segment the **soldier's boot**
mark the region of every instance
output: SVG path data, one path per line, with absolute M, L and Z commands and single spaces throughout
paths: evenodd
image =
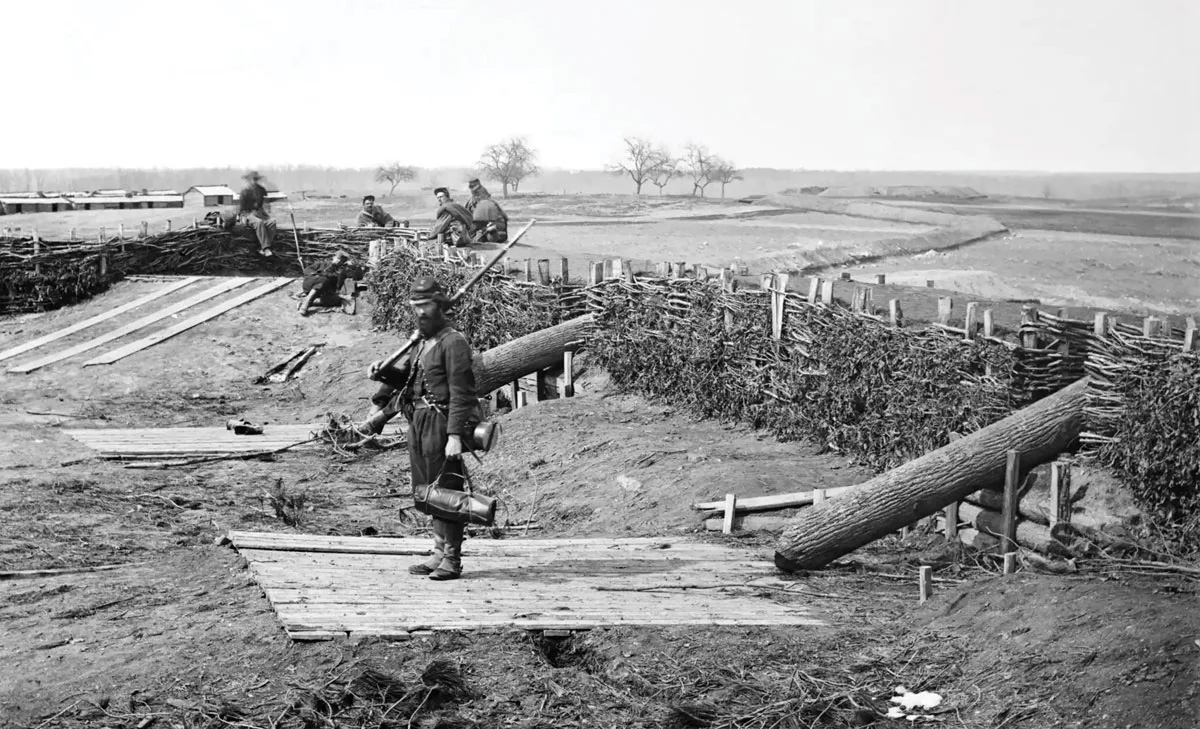
M 464 536 L 465 524 L 445 522 L 443 528 L 444 540 L 444 551 L 443 558 L 438 568 L 429 575 L 430 579 L 440 581 L 458 579 L 462 573 L 461 550 Z
M 433 553 L 429 559 L 424 562 L 409 567 L 410 574 L 426 576 L 424 575 L 432 576 L 438 569 L 444 560 L 446 540 L 441 528 L 440 521 L 435 519 L 433 522 L 434 542 L 434 546 Z
M 302 316 L 308 316 L 310 306 L 312 305 L 318 294 L 318 290 L 314 288 L 307 295 L 298 308 L 299 314 Z

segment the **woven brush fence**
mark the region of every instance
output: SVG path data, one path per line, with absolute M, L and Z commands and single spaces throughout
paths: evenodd
M 216 227 L 197 226 L 157 235 L 128 239 L 113 237 L 94 243 L 47 241 L 27 237 L 0 239 L 0 314 L 48 310 L 96 295 L 127 274 L 217 275 L 226 274 L 300 275 L 296 241 L 306 266 L 331 255 L 339 247 L 364 257 L 373 241 L 381 241 L 393 247 L 412 246 L 416 231 L 405 229 L 306 230 L 278 229 L 272 258 L 259 256 L 258 247 L 240 228 L 230 232 Z

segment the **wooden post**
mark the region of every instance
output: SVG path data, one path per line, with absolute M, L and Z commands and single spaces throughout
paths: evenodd
M 1000 537 L 1000 553 L 1005 554 L 1016 550 L 1016 523 L 1019 503 L 1020 469 L 1020 453 L 1016 450 L 1008 450 L 1002 508 L 1002 533 Z
M 550 259 L 537 259 L 537 267 L 538 283 L 545 286 L 549 286 L 551 282 L 550 265 Z
M 564 257 L 560 259 L 559 275 L 561 284 L 565 286 L 569 283 L 569 263 L 567 258 Z
M 194 229 L 198 228 L 198 219 L 194 217 L 193 216 L 191 227 Z
M 1016 570 L 1016 560 L 1017 554 L 1013 552 L 1003 554 L 1003 575 L 1015 574 Z
M 736 288 L 736 280 L 730 271 L 722 268 L 721 275 L 721 286 L 723 294 L 728 295 L 732 293 Z M 724 327 L 727 332 L 732 330 L 734 326 L 734 317 L 732 309 L 726 307 L 724 311 Z
M 1184 337 L 1182 345 L 1182 351 L 1187 352 L 1193 351 L 1197 349 L 1196 338 L 1196 321 L 1194 317 L 1187 317 Z
M 886 274 L 876 274 L 875 278 L 876 280 L 876 285 L 886 285 Z
M 628 265 L 623 266 L 623 272 L 622 279 L 627 283 L 634 283 L 634 271 L 632 261 L 630 261 Z
M 118 225 L 118 238 L 123 241 L 125 237 L 124 228 L 123 223 Z
M 951 297 L 939 297 L 937 309 L 938 311 L 938 321 L 943 324 L 949 324 L 953 310 L 953 302 Z
M 602 274 L 603 279 L 606 280 L 613 277 L 614 265 L 612 258 L 602 262 L 603 269 Z
M 76 238 L 76 230 L 73 226 L 70 230 L 70 235 L 69 240 L 73 242 Z
M 1022 310 L 1021 325 L 1021 338 L 1022 346 L 1028 349 L 1036 349 L 1039 345 L 1039 336 L 1035 326 L 1039 320 L 1039 314 L 1037 309 L 1032 306 L 1024 306 Z
M 809 287 L 807 298 L 807 303 L 812 304 L 816 304 L 820 295 L 822 280 L 818 277 L 811 277 Z
M 1107 335 L 1110 323 L 1108 312 L 1097 312 L 1094 317 L 1093 334 L 1098 337 L 1103 337 Z
M 589 277 L 588 281 L 589 285 L 594 285 L 599 284 L 604 278 L 605 270 L 605 264 L 602 262 L 593 262 L 589 264 Z
M 1056 461 L 1051 464 L 1050 479 L 1050 501 L 1051 511 L 1049 519 L 1049 525 L 1052 530 L 1058 523 L 1071 523 L 1071 491 L 1070 482 L 1071 472 L 1069 462 Z
M 932 566 L 919 566 L 919 602 L 923 603 L 932 598 Z
M 901 305 L 899 299 L 890 299 L 888 303 L 889 305 L 889 322 L 890 326 L 895 327 L 901 326 L 903 314 Z
M 171 232 L 172 228 L 172 223 L 171 219 L 167 219 L 166 221 L 165 228 L 166 232 Z
M 1152 316 L 1144 317 L 1143 324 L 1143 336 L 1148 337 L 1156 337 L 1161 335 L 1162 326 L 1163 322 L 1161 318 Z
M 533 265 L 533 259 L 526 258 L 525 261 L 525 268 L 524 273 L 526 282 L 534 282 Z
M 821 289 L 820 300 L 822 304 L 831 305 L 833 301 L 833 281 L 821 281 Z
M 148 237 L 149 225 L 148 221 L 141 221 L 141 237 L 143 238 Z
M 99 273 L 102 277 L 107 274 L 108 263 L 107 258 L 107 254 L 101 253 L 99 260 Z
M 957 540 L 958 536 L 958 519 L 959 521 L 958 511 L 959 503 L 955 502 L 946 506 L 944 510 L 944 534 L 947 541 Z
M 514 410 L 519 408 L 522 404 L 517 397 L 520 393 L 520 385 L 518 381 L 513 381 L 510 385 L 510 398 L 513 411 Z
M 528 403 L 528 394 L 524 391 L 519 391 L 517 394 L 517 407 L 520 408 L 526 407 Z
M 828 497 L 827 489 L 813 489 L 812 494 L 813 501 L 812 502 L 814 507 L 824 502 Z
M 104 236 L 103 230 L 97 231 L 97 242 L 99 245 L 103 245 L 105 241 Z
M 985 337 L 994 337 L 994 317 L 992 309 L 985 309 L 983 313 L 983 320 L 982 335 Z
M 773 291 L 775 279 L 775 273 L 764 273 L 760 275 L 760 279 L 759 288 L 763 291 Z
M 724 517 L 722 531 L 726 534 L 732 533 L 737 499 L 735 494 L 730 493 L 726 495 Z
M 623 274 L 624 264 L 621 258 L 617 258 L 612 260 L 613 276 L 617 278 L 623 278 Z
M 567 349 L 563 356 L 563 397 L 570 398 L 574 396 L 573 365 L 573 351 Z
M 965 340 L 975 340 L 978 327 L 977 313 L 978 302 L 968 302 L 966 306 L 965 318 L 964 322 L 965 336 Z
M 39 235 L 36 227 L 34 227 L 32 231 L 33 247 L 33 252 L 34 256 L 39 256 L 41 247 Z M 41 276 L 40 262 L 35 264 L 34 268 L 35 270 L 35 276 Z
M 772 334 L 775 339 L 781 339 L 785 316 L 786 290 L 790 275 L 786 273 L 779 273 L 774 275 L 772 290 L 772 313 L 773 327 Z

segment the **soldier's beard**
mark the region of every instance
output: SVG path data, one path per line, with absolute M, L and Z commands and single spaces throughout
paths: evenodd
M 443 328 L 445 324 L 445 318 L 443 313 L 439 311 L 435 314 L 431 316 L 418 316 L 418 330 L 422 336 L 427 338 L 433 336 Z

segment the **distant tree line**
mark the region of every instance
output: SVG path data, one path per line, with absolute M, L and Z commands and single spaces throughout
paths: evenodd
M 709 151 L 705 146 L 691 143 L 687 144 L 682 155 L 676 156 L 667 146 L 659 146 L 646 139 L 638 137 L 628 137 L 624 139 L 625 146 L 623 161 L 608 167 L 609 171 L 618 176 L 628 175 L 635 185 L 635 194 L 641 195 L 643 185 L 649 183 L 657 187 L 661 196 L 666 185 L 676 178 L 688 179 L 692 184 L 692 195 L 704 197 L 706 188 L 713 183 L 720 183 L 722 199 L 727 184 L 743 179 L 743 175 L 733 163 Z

